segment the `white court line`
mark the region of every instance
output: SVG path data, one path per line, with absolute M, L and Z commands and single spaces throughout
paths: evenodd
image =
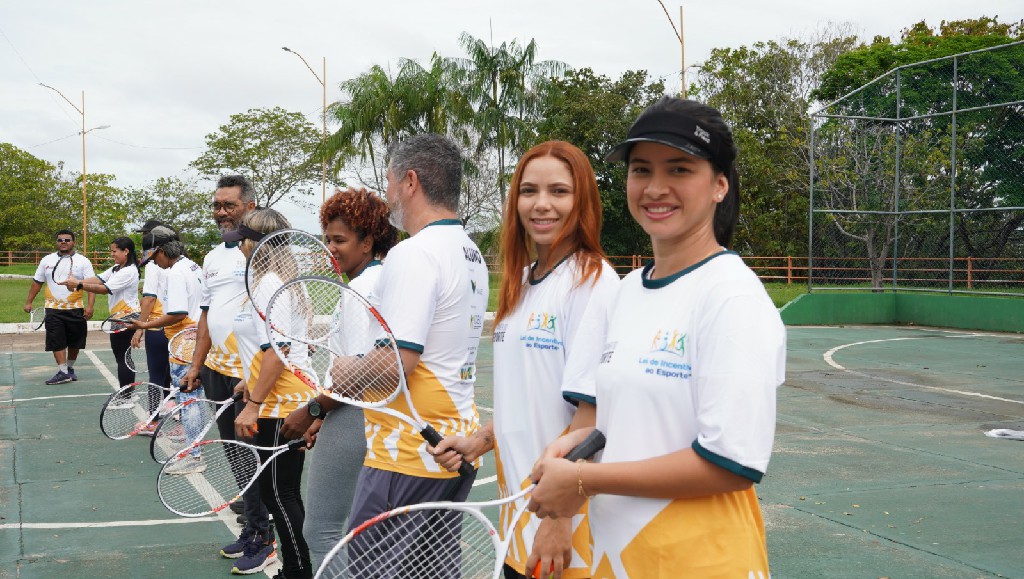
M 11 402 L 27 402 L 71 398 L 96 397 L 100 396 L 109 397 L 110 393 L 93 393 L 91 394 L 84 394 L 62 395 L 46 396 L 30 398 L 13 399 Z
M 475 480 L 472 486 L 475 487 L 480 486 L 491 483 L 496 481 L 497 477 L 495 474 L 491 476 L 480 480 Z
M 840 345 L 825 352 L 823 358 L 826 363 L 839 370 L 873 380 L 877 380 L 905 386 L 938 391 L 966 396 L 1024 405 L 1024 401 L 1004 398 L 976 392 L 966 391 L 919 384 L 895 379 L 872 375 L 848 369 L 834 361 L 833 354 L 845 348 L 867 344 L 876 343 L 909 340 L 926 339 L 922 337 L 909 337 L 905 338 L 895 338 L 863 341 Z M 973 337 L 977 334 L 960 334 L 946 337 L 954 338 Z
M 0 524 L 0 530 L 15 529 L 60 529 L 129 527 L 140 526 L 159 526 L 171 524 L 183 524 L 207 522 L 215 522 L 220 519 L 214 515 L 209 517 L 165 519 L 160 520 L 116 521 L 85 523 L 12 523 Z
M 113 390 L 118 390 L 120 387 L 117 379 L 113 375 L 91 350 L 83 350 L 82 352 L 89 358 L 112 387 Z

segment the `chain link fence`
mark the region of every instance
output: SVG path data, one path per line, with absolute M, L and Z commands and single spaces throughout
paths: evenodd
M 808 278 L 809 290 L 919 291 L 1024 295 L 1024 41 L 899 67 L 812 113 Z

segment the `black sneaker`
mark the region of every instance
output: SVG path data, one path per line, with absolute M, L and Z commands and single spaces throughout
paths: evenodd
M 257 536 L 254 541 L 247 543 L 241 557 L 237 559 L 231 570 L 231 574 L 253 574 L 258 573 L 276 560 L 276 546 L 274 542 L 269 543 L 265 543 Z
M 73 368 L 69 367 L 67 375 L 71 377 L 71 381 L 77 381 L 77 377 L 75 373 Z
M 244 510 L 244 506 L 243 501 L 240 500 L 229 503 L 229 509 L 236 514 L 243 514 Z
M 245 546 L 253 541 L 256 534 L 256 530 L 244 525 L 239 537 L 233 542 L 227 545 L 220 550 L 220 554 L 226 558 L 235 559 L 240 557 L 244 554 Z
M 73 378 L 68 374 L 59 370 L 58 369 L 57 373 L 45 382 L 48 385 L 53 385 L 67 383 L 72 382 Z

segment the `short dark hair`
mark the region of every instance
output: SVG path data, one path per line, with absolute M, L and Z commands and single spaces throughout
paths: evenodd
M 71 236 L 73 241 L 76 240 L 76 236 L 74 232 L 72 230 L 68 229 L 65 228 L 60 230 L 55 233 L 55 238 L 65 234 Z
M 250 181 L 242 175 L 224 175 L 219 178 L 216 185 L 216 189 L 231 187 L 239 187 L 241 190 L 241 200 L 247 203 L 255 200 L 255 191 Z
M 389 169 L 395 177 L 403 177 L 410 169 L 416 173 L 428 201 L 434 205 L 456 212 L 458 212 L 463 170 L 461 153 L 455 143 L 445 136 L 431 133 L 425 133 L 412 136 L 394 144 L 389 151 Z
M 712 134 L 712 139 L 721 143 L 721 155 L 711 165 L 716 172 L 726 175 L 730 188 L 723 200 L 717 204 L 713 220 L 713 225 L 716 241 L 723 246 L 730 247 L 740 212 L 740 181 L 736 166 L 738 152 L 732 132 L 719 111 L 712 107 L 696 101 L 665 96 L 645 109 L 641 116 L 660 111 L 669 111 L 684 114 L 700 122 L 702 126 Z

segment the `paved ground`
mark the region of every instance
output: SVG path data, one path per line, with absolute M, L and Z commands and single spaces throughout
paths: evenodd
M 759 491 L 768 530 L 769 552 L 774 578 L 930 578 L 1023 577 L 1024 443 L 987 437 L 982 433 L 993 428 L 1024 429 L 1024 336 L 903 327 L 790 328 L 787 383 L 779 391 L 778 429 L 774 457 Z M 41 352 L 42 334 L 19 335 L 0 334 L 0 577 L 226 577 L 230 564 L 216 555 L 215 548 L 233 537 L 230 521 L 177 519 L 164 510 L 155 495 L 156 464 L 148 457 L 148 440 L 109 441 L 99 433 L 98 411 L 111 386 L 104 367 L 113 363 L 103 334 L 90 335 L 91 354 L 79 358 L 79 383 L 48 387 L 41 382 L 53 372 L 52 357 Z M 481 346 L 480 404 L 490 406 L 490 343 Z M 494 485 L 485 482 L 473 492 L 479 498 L 494 496 Z

